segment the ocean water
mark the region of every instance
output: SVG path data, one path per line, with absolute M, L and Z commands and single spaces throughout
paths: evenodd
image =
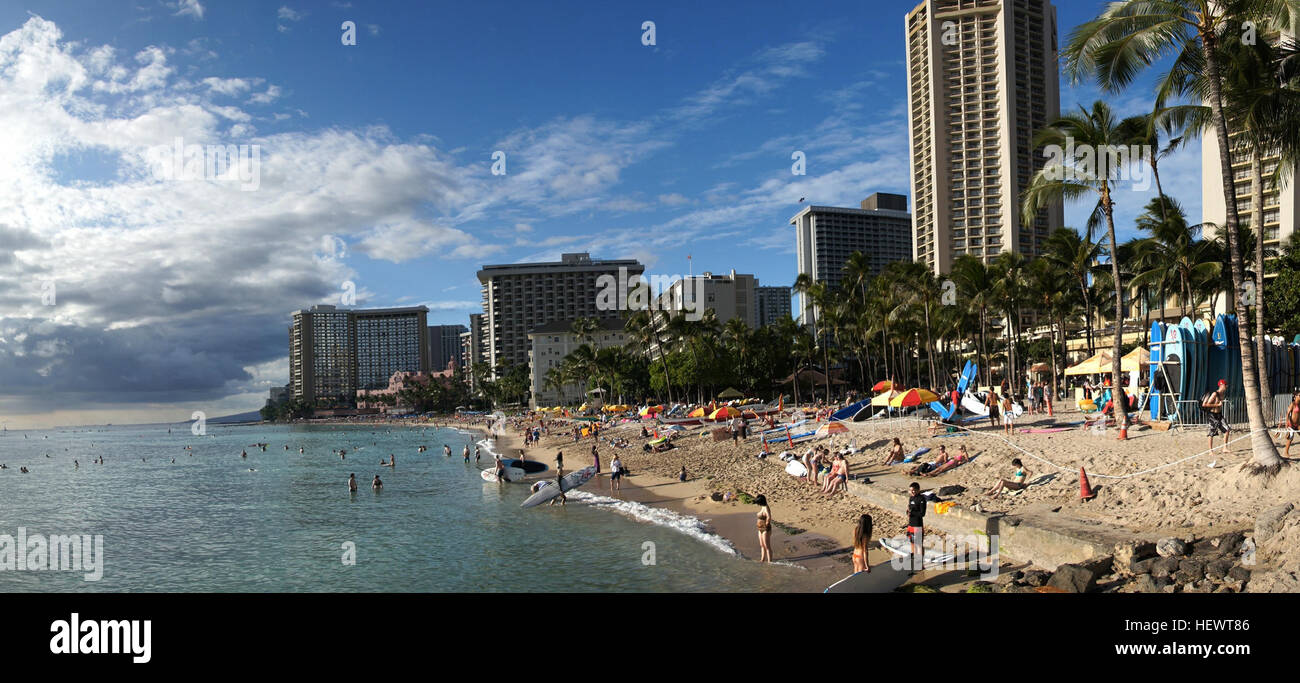
M 82 571 L 0 571 L 0 592 L 682 592 L 821 591 L 826 579 L 794 566 L 764 566 L 739 557 L 727 541 L 709 532 L 701 520 L 605 497 L 600 488 L 570 495 L 568 506 L 518 507 L 529 494 L 527 485 L 485 483 L 478 469 L 492 466 L 491 452 L 485 448 L 481 464 L 463 463 L 461 448 L 482 438 L 479 434 L 455 429 L 337 426 L 208 426 L 208 435 L 193 436 L 186 425 L 144 425 L 4 432 L 0 443 L 0 515 L 0 534 L 55 535 L 103 535 L 103 577 L 87 582 Z M 355 564 L 344 564 L 345 543 L 355 547 Z M 350 494 L 345 481 L 355 471 L 360 490 Z M 377 465 L 391 453 L 398 457 L 395 469 Z M 382 492 L 369 488 L 375 473 L 385 482 Z M 653 544 L 653 564 L 646 564 L 648 543 Z M 332 453 L 341 447 L 347 449 L 346 461 Z M 451 445 L 453 457 L 442 455 L 442 444 Z M 266 453 L 252 446 L 268 442 Z

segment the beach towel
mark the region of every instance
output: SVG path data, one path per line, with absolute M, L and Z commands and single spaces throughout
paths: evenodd
M 907 463 L 913 462 L 922 455 L 928 453 L 931 449 L 928 447 L 922 447 L 905 456 L 902 462 Z
M 955 506 L 955 502 L 946 501 L 944 502 L 935 502 L 935 513 L 941 515 L 947 514 L 950 509 Z
M 951 433 L 936 435 L 932 438 L 940 438 L 963 437 L 967 436 L 970 434 L 967 432 L 955 432 Z

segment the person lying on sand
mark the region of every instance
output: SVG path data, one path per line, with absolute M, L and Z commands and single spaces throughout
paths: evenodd
M 945 465 L 950 461 L 950 457 L 946 450 L 946 447 L 941 445 L 939 451 L 937 458 L 933 461 L 918 464 L 907 471 L 907 476 L 916 476 L 923 475 L 931 471 L 940 466 Z
M 1025 482 L 1033 474 L 1025 469 L 1020 459 L 1017 458 L 1012 460 L 1011 464 L 1017 468 L 1014 473 L 1010 481 L 1004 479 L 999 480 L 998 484 L 986 491 L 984 495 L 993 496 L 1000 495 L 1005 492 L 1017 491 L 1026 488 Z
M 926 472 L 922 472 L 920 476 L 932 477 L 937 476 L 954 468 L 968 461 L 970 457 L 965 445 L 961 445 L 957 455 L 948 458 L 946 462 L 940 463 L 934 468 Z

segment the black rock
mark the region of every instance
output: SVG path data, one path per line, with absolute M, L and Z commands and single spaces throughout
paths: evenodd
M 1150 566 L 1150 573 L 1152 577 L 1159 578 L 1168 577 L 1178 570 L 1180 560 L 1177 558 L 1161 557 L 1154 560 Z
M 1234 581 L 1244 582 L 1249 581 L 1252 571 L 1240 566 L 1233 566 L 1228 572 L 1227 576 Z
M 1051 587 L 1072 593 L 1085 593 L 1096 587 L 1096 574 L 1088 568 L 1078 564 L 1064 564 L 1057 568 L 1048 584 Z
M 1023 582 L 1027 585 L 1033 587 L 1038 587 L 1046 585 L 1052 573 L 1041 570 L 1029 570 L 1024 573 Z
M 1225 578 L 1234 566 L 1233 560 L 1225 558 L 1216 560 L 1209 563 L 1206 567 L 1205 572 L 1207 577 L 1221 581 Z
M 1130 564 L 1130 573 L 1138 576 L 1143 575 L 1151 574 L 1153 564 L 1161 558 L 1149 558 L 1147 559 L 1137 561 Z
M 1179 571 L 1194 576 L 1198 579 L 1206 575 L 1206 561 L 1199 559 L 1190 559 L 1184 559 L 1179 562 Z

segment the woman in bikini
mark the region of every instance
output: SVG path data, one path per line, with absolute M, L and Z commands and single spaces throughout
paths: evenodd
M 826 480 L 822 493 L 829 497 L 836 491 L 836 487 L 847 478 L 847 463 L 842 454 L 837 453 L 834 458 L 831 470 Z
M 870 572 L 867 550 L 871 539 L 873 521 L 870 515 L 862 514 L 855 528 L 853 540 L 853 552 L 852 559 L 855 573 L 860 572 Z
M 755 504 L 760 507 L 757 517 L 757 528 L 761 553 L 760 562 L 771 562 L 772 557 L 770 544 L 771 536 L 771 530 L 773 522 L 772 515 L 764 494 L 759 494 L 755 499 Z
M 999 480 L 998 484 L 988 490 L 985 495 L 996 496 L 1005 492 L 1018 491 L 1026 488 L 1026 480 L 1032 475 L 1028 470 L 1024 468 L 1021 459 L 1013 459 L 1011 464 L 1017 468 L 1010 481 L 1004 479 Z

